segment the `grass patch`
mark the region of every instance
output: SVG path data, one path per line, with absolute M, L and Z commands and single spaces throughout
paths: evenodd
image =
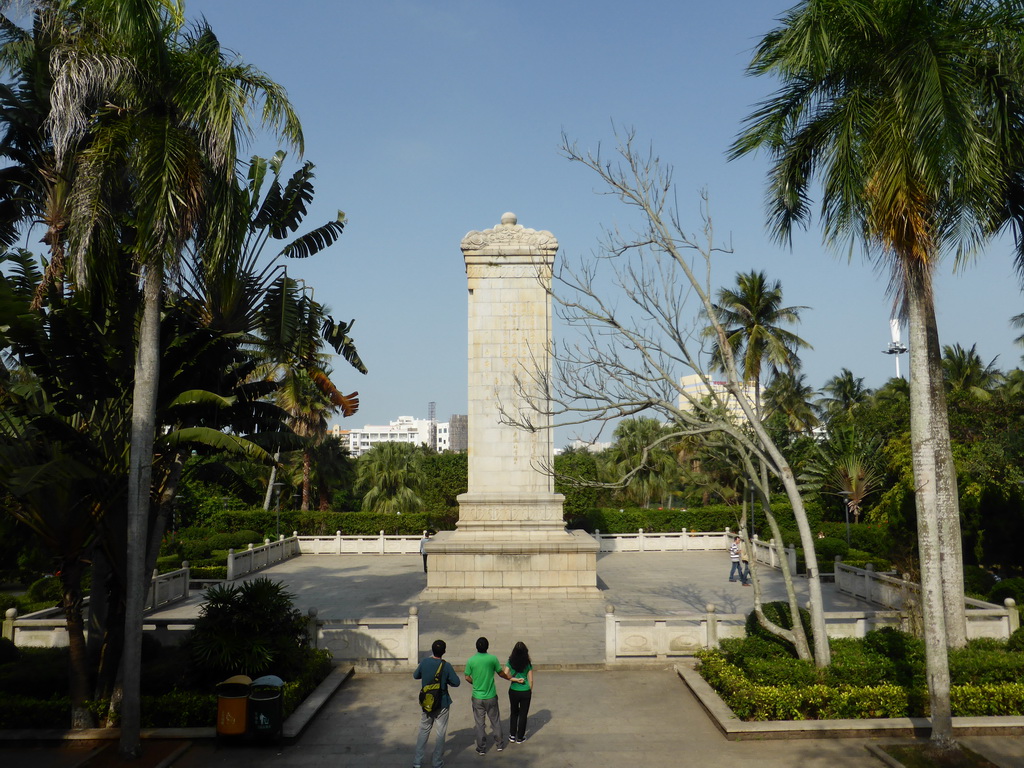
M 906 768 L 999 768 L 996 764 L 960 744 L 952 751 L 937 750 L 929 744 L 909 744 L 907 745 L 879 745 L 880 749 L 897 760 Z

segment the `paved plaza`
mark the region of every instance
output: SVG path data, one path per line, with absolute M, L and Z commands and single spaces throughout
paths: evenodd
M 879 739 L 851 738 L 744 741 L 727 741 L 668 663 L 604 668 L 604 610 L 611 603 L 620 615 L 691 613 L 713 602 L 720 613 L 745 612 L 752 608 L 753 590 L 727 580 L 729 565 L 726 553 L 624 553 L 600 555 L 597 563 L 602 599 L 429 602 L 420 598 L 425 581 L 419 556 L 301 556 L 260 574 L 285 581 L 303 609 L 314 606 L 324 618 L 385 617 L 404 615 L 412 605 L 420 608 L 423 655 L 437 636 L 448 641 L 447 659 L 461 669 L 479 634 L 491 638 L 491 650 L 502 658 L 520 638 L 529 645 L 537 669 L 527 742 L 476 756 L 468 684 L 454 690 L 445 766 L 516 766 L 534 768 L 653 768 L 685 766 L 755 766 L 759 768 L 858 768 L 884 765 L 866 748 Z M 326 704 L 293 746 L 219 748 L 211 742 L 198 742 L 162 768 L 312 768 L 410 766 L 419 717 L 416 697 L 419 687 L 409 671 L 383 674 L 357 671 Z M 0 763 L 13 768 L 70 768 L 81 763 L 83 752 L 47 748 L 2 748 Z M 969 737 L 960 740 L 1003 768 L 1024 768 L 1024 737 Z M 864 608 L 825 585 L 824 596 L 830 610 Z M 765 599 L 781 599 L 784 591 L 778 574 L 764 573 Z M 195 600 L 160 615 L 193 615 L 198 606 Z M 503 722 L 507 725 L 508 702 L 503 685 L 499 687 Z
M 605 660 L 605 609 L 610 603 L 619 616 L 703 613 L 707 604 L 714 604 L 719 614 L 746 613 L 753 609 L 753 588 L 728 581 L 729 555 L 724 552 L 608 553 L 598 556 L 600 598 L 437 601 L 424 599 L 421 593 L 426 583 L 420 556 L 303 555 L 258 573 L 285 582 L 303 611 L 315 606 L 321 619 L 394 618 L 405 616 L 412 605 L 420 612 L 420 652 L 427 655 L 432 641 L 441 636 L 448 644 L 450 658 L 458 663 L 472 655 L 476 638 L 483 634 L 490 639 L 492 652 L 506 655 L 517 640 L 525 642 L 539 665 L 602 665 Z M 785 600 L 784 585 L 778 572 L 761 566 L 762 601 Z M 830 583 L 822 588 L 827 610 L 867 610 L 869 605 L 836 592 Z M 186 604 L 178 604 L 154 617 L 194 616 L 202 598 L 197 595 Z M 806 600 L 806 581 L 797 578 L 797 586 Z

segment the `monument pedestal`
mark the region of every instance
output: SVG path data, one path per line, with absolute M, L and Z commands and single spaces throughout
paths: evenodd
M 557 598 L 600 597 L 596 582 L 596 559 L 599 543 L 583 531 L 566 531 L 562 519 L 562 496 L 558 494 L 526 494 L 521 496 L 465 494 L 460 497 L 460 520 L 455 531 L 440 532 L 426 546 L 429 566 L 424 597 L 438 599 Z

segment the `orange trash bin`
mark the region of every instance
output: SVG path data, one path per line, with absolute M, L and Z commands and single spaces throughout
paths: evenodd
M 248 700 L 252 679 L 244 675 L 237 675 L 223 681 L 216 686 L 218 697 L 217 720 L 216 732 L 218 737 L 227 736 L 243 736 L 247 733 L 248 719 Z

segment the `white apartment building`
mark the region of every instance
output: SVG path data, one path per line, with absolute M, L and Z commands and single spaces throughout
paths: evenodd
M 439 452 L 447 450 L 451 447 L 451 428 L 448 422 L 432 422 L 426 419 L 417 419 L 410 416 L 402 416 L 386 426 L 366 425 L 360 429 L 344 429 L 336 423 L 329 433 L 341 440 L 353 457 L 358 457 L 378 443 L 393 442 L 401 442 L 432 447 Z
M 727 411 L 731 417 L 741 420 L 745 418 L 740 403 L 728 392 L 727 382 L 709 380 L 707 385 L 697 373 L 680 378 L 680 385 L 684 392 L 688 394 L 693 398 L 699 400 L 713 393 L 721 398 L 726 403 Z M 746 382 L 742 388 L 742 394 L 752 406 L 755 400 L 755 387 L 753 382 Z M 693 404 L 685 394 L 679 394 L 678 407 L 683 411 L 694 411 Z

